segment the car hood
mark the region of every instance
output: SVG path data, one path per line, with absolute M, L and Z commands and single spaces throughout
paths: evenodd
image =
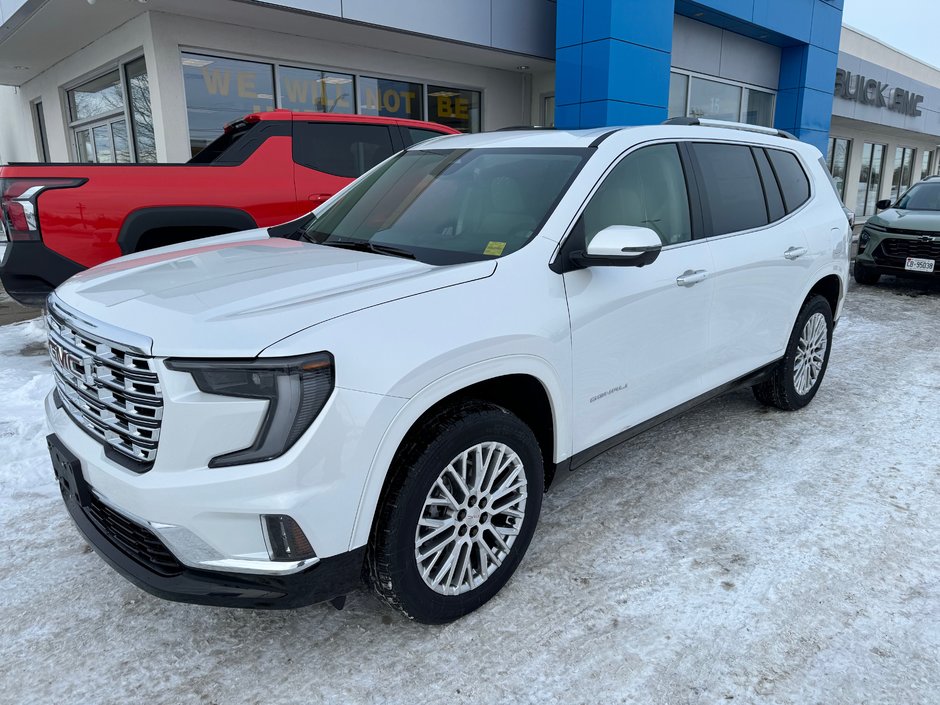
M 940 232 L 940 211 L 905 210 L 892 208 L 884 211 L 868 219 L 867 223 L 885 227 L 897 228 L 918 231 Z
M 412 260 L 316 245 L 287 239 L 261 237 L 232 242 L 230 238 L 208 240 L 195 247 L 173 247 L 121 258 L 75 275 L 55 291 L 59 300 L 78 313 L 151 339 L 153 356 L 253 357 L 268 346 L 307 327 L 372 306 L 489 276 L 495 271 L 496 263 L 490 260 L 450 266 L 433 266 Z

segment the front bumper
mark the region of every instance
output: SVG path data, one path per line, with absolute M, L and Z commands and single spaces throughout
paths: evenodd
M 112 508 L 105 519 L 102 515 L 102 503 L 84 477 L 80 461 L 69 453 L 53 433 L 48 440 L 65 504 L 77 528 L 100 557 L 125 578 L 144 590 L 163 599 L 204 605 L 264 609 L 291 609 L 329 600 L 346 595 L 359 587 L 366 548 L 362 547 L 322 559 L 310 568 L 288 575 L 270 575 L 202 570 L 189 567 L 175 560 L 172 554 L 148 528 Z M 72 467 L 67 473 L 59 473 L 65 463 Z
M 932 278 L 940 275 L 940 233 L 921 233 L 911 234 L 895 231 L 877 231 L 864 227 L 860 237 L 860 251 L 855 258 L 855 266 L 873 273 L 903 277 L 922 278 Z M 908 257 L 927 259 L 934 259 L 936 263 L 933 273 L 906 270 L 905 264 Z

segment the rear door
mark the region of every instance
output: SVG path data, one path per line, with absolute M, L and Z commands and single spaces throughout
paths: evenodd
M 582 251 L 599 230 L 611 225 L 635 225 L 654 229 L 664 245 L 656 261 L 643 267 L 599 266 L 564 273 L 571 325 L 573 368 L 574 451 L 584 450 L 703 393 L 701 373 L 702 355 L 708 344 L 708 323 L 712 299 L 711 260 L 707 242 L 692 237 L 698 214 L 690 208 L 689 191 L 694 191 L 675 143 L 644 146 L 626 155 L 610 170 L 586 206 L 564 248 Z
M 713 143 L 691 143 L 690 148 L 701 190 L 704 220 L 714 265 L 714 305 L 710 335 L 712 341 L 711 358 L 704 367 L 708 387 L 715 387 L 747 374 L 781 357 L 793 324 L 793 311 L 808 276 L 807 238 L 799 219 L 793 216 L 810 198 L 810 186 L 795 153 L 745 144 Z
M 358 122 L 294 121 L 293 136 L 293 150 L 295 185 L 300 209 L 298 215 L 314 209 L 350 182 L 402 148 L 402 141 L 396 124 L 373 124 Z

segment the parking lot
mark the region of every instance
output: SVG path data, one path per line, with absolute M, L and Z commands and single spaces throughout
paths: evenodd
M 553 702 L 574 703 L 936 703 L 940 682 L 940 383 L 940 288 L 885 280 L 878 287 L 853 287 L 835 338 L 829 371 L 815 402 L 799 413 L 780 412 L 759 406 L 748 391 L 735 392 L 655 429 L 593 461 L 546 497 L 539 529 L 516 577 L 493 601 L 469 617 L 443 628 L 408 623 L 363 592 L 351 596 L 343 612 L 324 605 L 291 612 L 254 612 L 165 603 L 140 591 L 109 569 L 82 541 L 65 513 L 46 457 L 41 399 L 52 384 L 37 320 L 0 326 L 0 458 L 0 703 L 454 703 Z

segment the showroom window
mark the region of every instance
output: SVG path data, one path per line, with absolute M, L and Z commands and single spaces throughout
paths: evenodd
M 275 61 L 259 61 L 182 51 L 181 57 L 185 86 L 191 153 L 195 155 L 223 133 L 225 125 L 249 113 L 283 108 L 298 112 L 354 114 L 427 120 L 447 125 L 464 132 L 482 131 L 482 91 L 470 88 L 446 86 L 281 64 Z
M 931 164 L 933 153 L 931 150 L 924 150 L 922 156 L 920 176 L 921 181 L 931 174 Z
M 476 91 L 432 85 L 427 85 L 427 110 L 428 120 L 446 125 L 462 132 L 480 132 L 480 111 L 481 98 L 480 92 Z
M 33 104 L 33 109 L 34 125 L 37 137 L 37 150 L 39 161 L 48 163 L 49 159 L 48 143 L 43 105 L 41 101 L 38 101 Z
M 879 198 L 885 149 L 885 145 L 865 143 L 863 147 L 861 167 L 857 193 L 856 210 L 862 217 L 873 215 L 875 211 L 875 205 Z
M 418 120 L 422 119 L 422 110 L 423 88 L 421 84 L 381 78 L 365 77 L 359 77 L 359 113 L 366 115 L 414 119 Z
M 670 118 L 687 116 L 747 123 L 769 127 L 773 125 L 775 93 L 744 84 L 709 78 L 673 71 L 670 76 L 668 115 Z
M 277 71 L 280 91 L 280 107 L 299 112 L 319 112 L 347 114 L 355 113 L 354 76 L 347 74 L 284 66 L 280 66 Z
M 851 145 L 851 141 L 847 139 L 831 137 L 828 142 L 827 156 L 826 162 L 840 198 L 844 201 L 845 197 L 845 185 L 848 157 Z
M 155 162 L 156 158 L 147 70 L 144 58 L 140 57 L 72 88 L 67 91 L 71 130 L 77 161 L 102 163 Z
M 182 58 L 191 149 L 193 156 L 223 133 L 225 125 L 249 113 L 274 110 L 274 73 L 272 65 L 262 63 L 194 54 L 183 53 Z
M 892 183 L 891 200 L 894 201 L 910 187 L 912 178 L 913 168 L 914 148 L 897 147 L 896 150 Z

